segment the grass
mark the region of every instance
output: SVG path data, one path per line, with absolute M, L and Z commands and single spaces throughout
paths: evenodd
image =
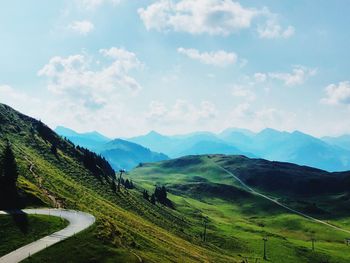
M 298 216 L 293 215 L 263 199 L 248 193 L 228 174 L 219 169 L 206 156 L 185 158 L 151 165 L 146 164 L 126 175 L 136 183 L 138 189 L 114 193 L 111 189 L 109 182 L 104 179 L 100 180 L 92 175 L 75 156 L 76 150 L 70 143 L 61 140 L 57 155 L 52 154 L 50 143 L 38 135 L 31 124 L 32 120 L 13 112 L 1 114 L 2 109 L 0 104 L 0 152 L 5 144 L 4 138 L 8 138 L 12 143 L 20 173 L 18 186 L 28 202 L 27 206 L 53 206 L 59 204 L 63 207 L 87 212 L 93 214 L 97 220 L 92 228 L 32 256 L 30 260 L 34 262 L 132 262 L 140 258 L 146 262 L 240 262 L 249 256 L 250 261 L 255 257 L 262 259 L 262 238 L 268 236 L 268 254 L 270 262 L 350 262 L 350 253 L 343 252 L 348 248 L 342 243 L 345 236 L 328 229 L 324 226 L 312 223 Z M 143 188 L 153 191 L 155 184 L 165 185 L 171 190 L 170 199 L 175 203 L 176 211 L 160 205 L 154 206 L 141 197 Z M 335 216 L 329 219 L 332 223 L 342 226 L 350 226 L 349 215 L 346 209 L 342 217 Z M 203 231 L 203 218 L 208 217 L 208 242 L 203 242 L 200 236 Z M 316 236 L 316 251 L 311 251 L 309 238 Z M 328 207 L 330 203 L 325 197 L 321 206 Z M 29 171 L 32 162 L 34 174 Z M 336 197 L 331 203 L 336 204 L 334 200 L 344 197 Z
M 49 248 L 23 261 L 28 263 L 31 262 L 50 262 L 54 263 L 67 262 L 115 262 L 139 262 L 138 258 L 125 248 L 113 248 L 107 244 L 101 243 L 95 237 L 93 232 L 97 231 L 95 226 L 89 229 L 80 233 L 75 236 Z
M 81 240 L 87 239 L 92 246 L 79 246 L 81 255 L 98 254 L 98 262 L 107 262 L 112 258 L 119 258 L 121 262 L 130 260 L 136 255 L 146 262 L 172 262 L 176 260 L 187 262 L 202 262 L 206 261 L 227 262 L 235 262 L 235 258 L 213 245 L 202 244 L 198 237 L 194 236 L 191 230 L 190 223 L 183 219 L 181 213 L 161 206 L 153 206 L 142 198 L 142 194 L 137 190 L 128 191 L 124 189 L 120 192 L 114 193 L 108 181 L 100 180 L 92 175 L 75 156 L 75 148 L 67 142 L 61 141 L 57 155 L 52 154 L 50 143 L 46 141 L 34 130 L 30 124 L 33 120 L 21 117 L 13 113 L 6 113 L 4 118 L 11 119 L 10 124 L 0 125 L 1 138 L 0 143 L 0 152 L 4 147 L 6 138 L 10 140 L 18 165 L 20 175 L 18 185 L 20 189 L 26 196 L 26 200 L 34 200 L 26 205 L 30 206 L 54 206 L 58 204 L 66 208 L 79 210 L 93 214 L 97 220 L 95 226 L 88 234 L 80 236 Z M 78 242 L 73 238 L 46 249 L 38 255 L 32 255 L 32 260 L 36 260 L 36 257 L 49 257 L 54 255 L 58 261 L 64 256 L 69 261 L 75 258 L 77 252 L 73 249 L 67 249 L 64 244 L 73 244 L 78 247 Z M 0 108 L 0 122 L 2 117 Z M 60 251 L 59 255 L 53 251 Z
M 230 177 L 217 167 L 206 157 L 197 157 L 199 161 L 195 162 L 192 157 L 171 164 L 172 161 L 154 164 L 148 164 L 134 170 L 130 175 L 135 182 L 147 189 L 152 190 L 156 184 L 166 185 L 171 193 L 170 198 L 175 204 L 176 208 L 191 224 L 191 233 L 198 238 L 203 231 L 203 221 L 205 216 L 209 219 L 208 227 L 207 246 L 213 245 L 234 256 L 237 260 L 247 258 L 254 262 L 254 258 L 259 258 L 263 263 L 263 237 L 268 237 L 268 258 L 270 262 L 283 262 L 287 263 L 300 262 L 350 262 L 350 250 L 343 242 L 349 235 L 290 213 L 282 208 L 264 199 L 246 192 Z M 343 215 L 326 220 L 332 223 L 347 228 L 350 222 L 350 212 L 348 212 L 347 217 Z M 311 249 L 311 238 L 316 238 L 315 251 Z
M 67 226 L 68 222 L 63 219 L 57 217 L 53 217 L 41 215 L 0 215 L 0 257 L 24 245 L 28 244 L 41 238 L 64 228 Z

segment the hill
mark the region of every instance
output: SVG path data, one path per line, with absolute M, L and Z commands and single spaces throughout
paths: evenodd
M 292 132 L 283 132 L 272 129 L 265 129 L 258 133 L 243 129 L 230 128 L 218 134 L 206 132 L 193 133 L 185 135 L 169 136 L 162 135 L 153 131 L 146 135 L 127 139 L 144 146 L 164 153 L 173 158 L 194 154 L 242 154 L 251 157 L 258 157 L 273 161 L 289 162 L 301 165 L 305 165 L 329 171 L 344 171 L 350 169 L 350 150 L 346 148 L 346 137 L 339 139 L 338 143 L 331 143 L 326 139 L 322 140 L 298 131 Z
M 0 104 L 0 150 L 2 154 L 8 140 L 15 155 L 19 173 L 17 188 L 22 192 L 27 206 L 53 206 L 80 210 L 93 214 L 97 220 L 93 227 L 77 236 L 31 257 L 31 262 L 85 262 L 89 261 L 102 262 L 112 261 L 125 262 L 137 262 L 141 259 L 148 262 L 170 262 L 176 259 L 187 262 L 210 261 L 224 262 L 236 260 L 227 252 L 223 252 L 218 246 L 202 244 L 201 240 L 193 237 L 189 223 L 183 219 L 177 211 L 160 206 L 156 206 L 143 199 L 140 189 L 129 190 L 122 187 L 120 191 L 113 190 L 114 172 L 103 158 L 81 147 L 76 147 L 70 142 L 63 139 L 41 122 L 20 113 L 5 105 Z M 79 250 L 72 249 L 73 246 Z
M 112 166 L 115 170 L 123 169 L 130 170 L 135 167 L 141 163 L 146 162 L 156 162 L 169 159 L 170 158 L 161 153 L 156 153 L 146 148 L 134 143 L 119 139 L 115 139 L 97 148 L 96 152 L 100 153 Z
M 123 169 L 130 170 L 135 167 L 139 164 L 145 162 L 153 162 L 165 160 L 170 159 L 165 154 L 154 152 L 149 149 L 135 143 L 120 139 L 111 140 L 103 135 L 96 132 L 84 133 L 78 133 L 70 129 L 60 126 L 58 126 L 55 130 L 58 134 L 67 139 L 71 141 L 75 144 L 88 149 L 101 155 L 108 160 L 108 161 L 115 170 Z
M 325 221 L 335 226 L 350 230 L 350 216 L 349 173 L 330 173 L 322 170 L 286 163 L 271 162 L 259 159 L 252 159 L 242 156 L 207 155 L 203 156 L 188 156 L 158 163 L 146 164 L 133 170 L 130 175 L 133 180 L 147 189 L 152 189 L 154 184 L 166 186 L 177 210 L 181 212 L 197 229 L 200 235 L 205 233 L 207 242 L 218 244 L 224 249 L 240 255 L 251 263 L 262 259 L 262 237 L 268 238 L 268 258 L 270 262 L 349 262 L 350 254 L 341 252 L 346 248 L 343 241 L 350 233 L 337 230 L 296 214 L 254 192 L 250 191 L 232 176 L 231 172 L 257 191 L 260 191 L 294 209 Z M 310 242 L 312 238 L 317 240 L 316 250 L 312 251 Z M 201 232 L 206 224 L 206 232 Z

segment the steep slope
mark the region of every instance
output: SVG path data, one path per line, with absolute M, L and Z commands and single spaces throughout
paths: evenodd
M 96 149 L 96 151 L 106 158 L 115 170 L 124 169 L 129 170 L 135 167 L 141 163 L 148 162 L 156 162 L 169 159 L 170 158 L 161 153 L 156 153 L 146 148 L 134 143 L 119 139 L 116 139 L 104 144 Z
M 0 103 L 0 153 L 4 149 L 6 137 L 10 142 L 19 167 L 18 187 L 29 196 L 33 196 L 41 201 L 40 205 L 49 205 L 80 210 L 93 214 L 97 220 L 96 225 L 88 231 L 44 251 L 38 255 L 31 258 L 31 262 L 38 258 L 38 262 L 76 262 L 78 258 L 83 262 L 94 260 L 98 262 L 122 261 L 136 262 L 140 259 L 150 262 L 168 262 L 178 259 L 187 262 L 210 261 L 215 260 L 219 262 L 236 261 L 226 252 L 222 252 L 216 245 L 204 246 L 198 238 L 193 238 L 190 231 L 190 226 L 181 216 L 179 212 L 159 206 L 154 206 L 149 202 L 144 200 L 139 190 L 127 190 L 122 188 L 120 192 L 114 192 L 111 182 L 114 176 L 107 162 L 90 152 L 74 145 L 64 140 L 39 121 L 26 116 Z M 79 246 L 79 252 L 70 248 Z M 30 204 L 35 206 L 38 202 Z

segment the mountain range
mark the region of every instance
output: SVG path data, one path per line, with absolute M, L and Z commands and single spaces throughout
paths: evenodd
M 202 132 L 197 132 L 188 134 L 168 136 L 152 131 L 145 135 L 123 139 L 117 139 L 113 140 L 97 132 L 82 133 L 78 133 L 70 129 L 59 126 L 55 131 L 62 136 L 67 138 L 76 144 L 96 152 L 107 158 L 115 169 L 125 168 L 129 170 L 135 167 L 140 163 L 153 162 L 190 155 L 213 154 L 242 155 L 253 158 L 261 158 L 273 161 L 291 162 L 296 164 L 309 166 L 329 171 L 339 171 L 350 170 L 350 135 L 346 135 L 338 137 L 329 137 L 317 138 L 299 131 L 289 132 L 267 128 L 257 133 L 245 129 L 231 128 L 227 129 L 220 133 Z
M 291 132 L 279 131 L 268 128 L 256 133 L 243 129 L 230 128 L 218 134 L 206 132 L 194 133 L 186 135 L 176 136 L 166 136 L 153 131 L 145 135 L 136 137 L 130 138 L 128 140 L 158 151 L 163 152 L 172 158 L 193 154 L 241 154 L 250 157 L 258 157 L 273 161 L 278 161 L 289 162 L 301 165 L 305 165 L 329 171 L 341 171 L 350 169 L 350 148 L 349 137 L 345 136 L 337 138 L 326 138 L 320 139 L 298 131 Z
M 129 170 L 144 162 L 155 162 L 170 159 L 165 154 L 153 152 L 149 149 L 135 143 L 119 139 L 113 140 L 97 132 L 79 133 L 66 127 L 58 126 L 55 130 L 56 133 L 65 138 L 71 141 L 75 144 L 95 152 L 101 155 L 108 160 L 108 161 L 115 170 L 124 169 Z

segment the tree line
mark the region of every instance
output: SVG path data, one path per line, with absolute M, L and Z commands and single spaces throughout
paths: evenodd
M 157 202 L 163 205 L 167 206 L 171 208 L 174 208 L 174 206 L 172 202 L 167 197 L 167 190 L 165 186 L 156 186 L 156 187 L 153 193 L 150 195 L 147 190 L 144 190 L 143 193 L 143 198 L 155 205 Z

